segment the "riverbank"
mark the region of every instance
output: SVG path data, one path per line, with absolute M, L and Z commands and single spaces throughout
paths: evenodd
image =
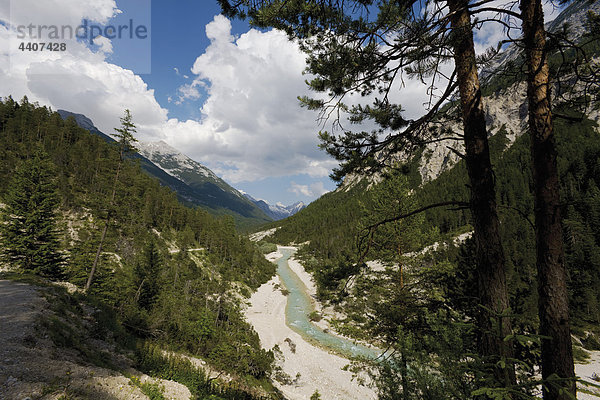
M 289 400 L 307 400 L 317 389 L 323 400 L 344 399 L 352 400 L 375 399 L 376 395 L 372 389 L 359 385 L 350 372 L 341 369 L 349 363 L 347 359 L 330 353 L 309 343 L 287 325 L 285 311 L 288 298 L 282 293 L 283 285 L 277 275 L 270 281 L 260 287 L 250 300 L 250 305 L 246 312 L 247 319 L 253 326 L 260 338 L 262 347 L 266 349 L 272 349 L 276 344 L 282 352 L 278 358 L 277 365 L 285 375 L 291 378 L 290 384 L 275 381 L 276 385 Z M 310 277 L 299 263 L 291 262 L 295 271 L 311 292 L 306 282 L 310 284 Z M 282 253 L 276 252 L 267 255 L 267 259 L 273 262 L 282 257 Z M 300 276 L 303 270 L 306 275 Z M 305 281 L 307 275 L 309 280 Z
M 575 373 L 578 377 L 592 385 L 599 385 L 600 383 L 596 380 L 600 375 L 600 351 L 591 351 L 589 361 L 587 364 L 575 364 Z M 577 400 L 598 400 L 600 397 L 600 389 L 593 386 L 589 386 L 579 383 L 578 386 Z
M 336 329 L 331 325 L 330 320 L 335 319 L 344 320 L 346 316 L 335 311 L 332 306 L 326 307 L 321 303 L 317 301 L 317 288 L 312 275 L 305 270 L 301 263 L 292 256 L 288 262 L 290 268 L 298 277 L 302 282 L 306 288 L 306 292 L 313 300 L 313 305 L 316 311 L 322 318 L 318 321 L 313 321 L 313 324 L 332 335 L 344 337 L 334 330 Z M 365 346 L 370 346 L 365 343 L 360 343 Z M 287 247 L 291 249 L 295 247 Z M 281 246 L 279 247 L 286 248 Z

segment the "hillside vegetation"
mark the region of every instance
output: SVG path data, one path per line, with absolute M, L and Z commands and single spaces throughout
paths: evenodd
M 270 387 L 267 381 L 273 359 L 273 353 L 261 350 L 258 337 L 241 315 L 240 305 L 244 298 L 274 274 L 274 268 L 249 240 L 237 233 L 232 216 L 217 218 L 201 208 L 190 208 L 181 204 L 174 193 L 141 171 L 137 162 L 128 159 L 119 167 L 119 148 L 79 127 L 73 117 L 63 121 L 59 114 L 24 99 L 20 103 L 8 98 L 0 102 L 0 196 L 8 211 L 3 213 L 5 223 L 20 219 L 18 209 L 26 207 L 33 216 L 41 208 L 26 199 L 15 199 L 13 188 L 27 187 L 26 174 L 14 172 L 30 170 L 33 165 L 44 172 L 41 177 L 45 185 L 30 184 L 31 190 L 41 198 L 55 198 L 56 207 L 43 217 L 53 223 L 48 225 L 58 243 L 58 249 L 52 250 L 63 262 L 44 263 L 44 269 L 18 262 L 21 253 L 10 253 L 9 249 L 20 248 L 24 243 L 5 233 L 2 238 L 2 252 L 5 268 L 66 280 L 82 291 L 95 258 L 104 225 L 108 227 L 95 276 L 85 297 L 103 307 L 114 321 L 114 328 L 135 339 L 147 342 L 146 346 L 155 346 L 204 358 L 216 368 L 236 375 L 239 383 Z M 158 360 L 155 355 L 150 364 L 154 370 L 160 370 Z M 170 361 L 164 358 L 163 364 L 168 366 Z
M 200 206 L 217 216 L 232 215 L 239 229 L 250 229 L 266 223 L 272 220 L 253 204 L 242 196 L 233 188 L 202 165 L 184 156 L 165 144 L 161 145 L 168 154 L 153 157 L 146 151 L 152 144 L 137 143 L 139 152 L 129 155 L 134 159 L 139 161 L 141 169 L 160 181 L 161 185 L 169 188 L 174 191 L 181 202 L 190 207 Z M 114 139 L 96 128 L 90 119 L 81 114 L 77 114 L 63 110 L 57 110 L 63 119 L 73 117 L 79 126 L 102 138 L 109 143 L 114 143 Z
M 593 326 L 600 321 L 600 270 L 600 195 L 600 136 L 595 122 L 586 119 L 581 122 L 558 120 L 556 125 L 563 204 L 563 224 L 571 291 L 571 303 L 577 326 Z M 528 139 L 527 135 L 520 136 L 513 145 L 507 148 L 507 140 L 502 131 L 492 138 L 491 147 L 497 175 L 502 237 L 506 249 L 514 306 L 527 298 L 528 310 L 523 310 L 521 305 L 515 310 L 525 311 L 524 319 L 535 318 L 535 257 L 533 229 L 530 224 L 533 220 L 533 198 L 531 194 L 532 181 Z M 337 259 L 345 259 L 350 265 L 358 259 L 357 236 L 365 226 L 364 219 L 372 213 L 371 198 L 386 190 L 379 184 L 369 188 L 366 179 L 349 188 L 343 186 L 312 203 L 304 210 L 280 224 L 280 228 L 268 240 L 280 243 L 305 243 L 303 251 L 321 262 L 313 269 L 318 270 L 324 265 L 335 263 Z M 446 200 L 468 201 L 468 186 L 465 166 L 462 161 L 436 179 L 414 188 L 405 183 L 405 191 L 414 190 L 405 202 L 405 209 L 409 210 Z M 423 213 L 418 224 L 419 239 L 402 248 L 405 253 L 417 250 L 438 241 L 444 241 L 470 230 L 470 216 L 467 210 L 436 208 Z M 443 254 L 454 262 L 459 262 L 458 248 Z M 372 260 L 381 259 L 381 252 L 373 251 L 366 258 Z M 403 182 L 414 182 L 407 177 Z

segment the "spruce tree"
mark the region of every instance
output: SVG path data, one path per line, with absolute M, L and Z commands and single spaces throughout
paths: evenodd
M 152 238 L 146 245 L 141 260 L 138 261 L 134 269 L 134 279 L 137 290 L 136 291 L 135 299 L 138 305 L 143 309 L 150 310 L 155 303 L 159 292 L 159 277 L 162 263 L 160 254 L 156 243 Z
M 135 152 L 136 150 L 134 143 L 138 141 L 133 135 L 136 131 L 136 127 L 132 120 L 132 116 L 130 110 L 126 109 L 123 117 L 120 118 L 121 126 L 120 128 L 114 128 L 116 133 L 112 134 L 115 138 L 119 147 L 120 159 L 122 162 L 126 153 L 131 152 Z
M 61 278 L 63 258 L 59 250 L 60 246 L 56 224 L 56 213 L 58 205 L 58 197 L 52 171 L 53 165 L 46 154 L 40 151 L 33 158 L 22 161 L 17 167 L 5 197 L 5 206 L 0 227 L 1 254 L 3 261 L 24 271 L 28 271 L 56 279 Z

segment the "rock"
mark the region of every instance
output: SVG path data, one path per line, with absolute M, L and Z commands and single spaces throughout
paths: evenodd
M 18 382 L 18 379 L 14 377 L 10 376 L 9 376 L 6 381 L 5 384 L 7 386 L 12 386 Z

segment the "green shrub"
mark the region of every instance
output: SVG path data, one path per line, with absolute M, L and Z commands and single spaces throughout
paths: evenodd
M 277 245 L 275 244 L 263 241 L 259 241 L 258 244 L 259 251 L 263 254 L 266 254 L 271 253 L 277 251 Z
M 130 378 L 130 383 L 138 387 L 145 395 L 149 397 L 150 400 L 167 400 L 164 396 L 164 386 L 161 385 L 155 382 L 143 382 L 137 377 L 135 376 Z
M 316 311 L 314 311 L 309 314 L 309 320 L 314 322 L 318 322 L 321 321 L 322 317 L 321 314 Z

